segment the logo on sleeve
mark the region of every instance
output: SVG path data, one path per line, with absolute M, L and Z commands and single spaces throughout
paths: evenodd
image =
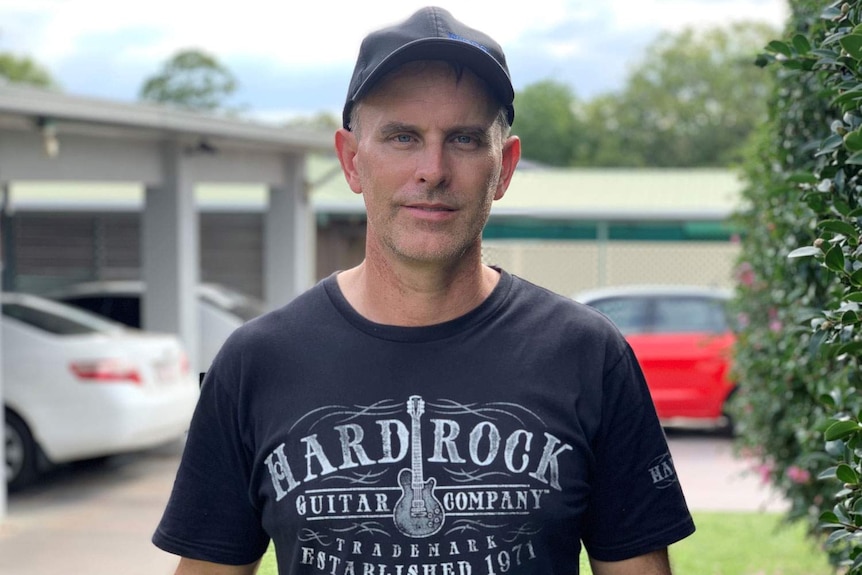
M 670 453 L 666 453 L 650 461 L 648 469 L 653 485 L 658 489 L 664 489 L 674 485 L 678 481 L 676 473 Z

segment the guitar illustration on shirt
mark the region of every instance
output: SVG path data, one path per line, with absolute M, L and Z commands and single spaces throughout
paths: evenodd
M 411 454 L 412 464 L 410 469 L 405 468 L 399 472 L 398 479 L 402 492 L 393 510 L 393 517 L 395 525 L 400 532 L 410 537 L 427 537 L 442 529 L 444 517 L 442 505 L 434 494 L 436 479 L 430 478 L 426 481 L 423 476 L 420 419 L 424 411 L 424 402 L 420 396 L 411 396 L 407 403 L 407 412 L 412 418 L 411 441 Z

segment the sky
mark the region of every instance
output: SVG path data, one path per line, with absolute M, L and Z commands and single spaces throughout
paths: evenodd
M 236 76 L 240 86 L 230 104 L 254 119 L 277 122 L 324 111 L 339 114 L 361 39 L 371 30 L 402 20 L 430 1 L 394 0 L 337 1 L 325 0 L 224 0 L 149 0 L 145 3 L 109 0 L 0 0 L 0 51 L 30 56 L 50 71 L 65 93 L 134 103 L 145 80 L 156 73 L 178 49 L 197 48 L 212 54 Z M 620 89 L 649 44 L 663 32 L 677 32 L 689 27 L 703 29 L 745 20 L 765 21 L 780 29 L 788 14 L 787 0 L 465 0 L 455 2 L 441 0 L 436 4 L 448 9 L 458 19 L 489 34 L 504 47 L 516 90 L 548 78 L 567 83 L 578 97 L 586 99 Z

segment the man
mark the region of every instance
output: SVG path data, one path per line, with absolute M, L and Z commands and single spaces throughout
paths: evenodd
M 358 266 L 328 278 L 284 308 L 249 323 L 231 337 L 207 374 L 171 499 L 153 542 L 182 557 L 177 574 L 251 574 L 272 539 L 282 574 L 472 575 L 577 573 L 582 541 L 597 575 L 670 574 L 666 547 L 694 531 L 646 385 L 632 354 L 617 330 L 600 314 L 482 263 L 481 234 L 492 204 L 505 194 L 520 156 L 520 141 L 508 132 L 514 118 L 513 91 L 503 52 L 491 38 L 458 22 L 444 10 L 427 7 L 401 24 L 370 34 L 362 44 L 335 144 L 348 185 L 365 199 L 368 223 L 365 260 Z

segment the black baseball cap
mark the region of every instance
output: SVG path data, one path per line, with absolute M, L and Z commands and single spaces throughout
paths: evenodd
M 436 7 L 424 7 L 403 22 L 371 33 L 362 42 L 354 71 L 349 85 L 347 97 L 343 111 L 343 127 L 349 128 L 350 116 L 353 105 L 362 99 L 381 78 L 402 64 L 418 60 L 445 60 L 459 63 L 468 68 L 485 81 L 502 105 L 506 106 L 508 123 L 512 125 L 514 118 L 514 91 L 503 51 L 499 44 L 487 35 L 458 21 L 446 10 Z

